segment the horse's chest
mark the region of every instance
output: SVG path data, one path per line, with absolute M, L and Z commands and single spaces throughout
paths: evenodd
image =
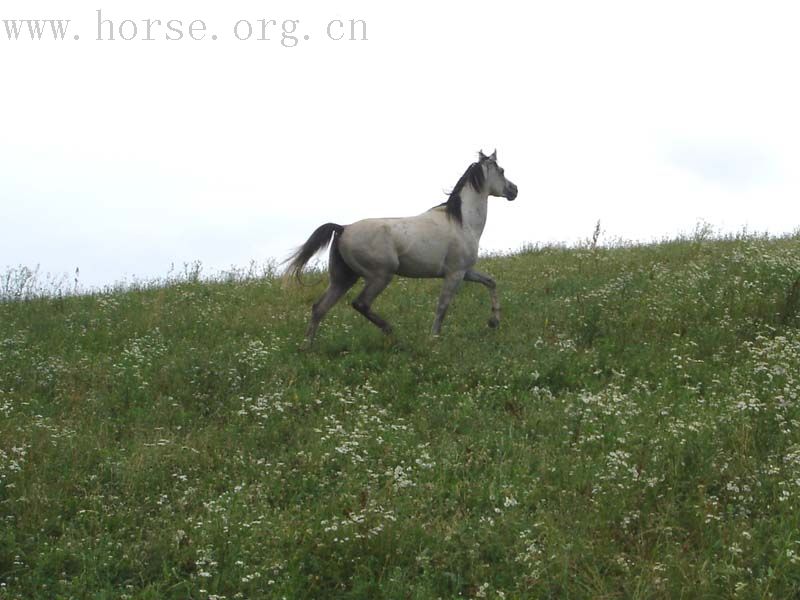
M 467 269 L 474 265 L 477 260 L 478 254 L 478 245 L 477 241 L 468 236 L 464 236 L 452 240 L 442 258 L 442 276 L 448 272 L 458 271 Z

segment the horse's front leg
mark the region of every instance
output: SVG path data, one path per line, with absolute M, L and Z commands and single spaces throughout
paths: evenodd
M 487 287 L 490 291 L 491 303 L 491 316 L 487 324 L 493 328 L 498 327 L 500 322 L 500 309 L 495 280 L 491 277 L 482 273 L 470 269 L 466 271 L 464 278 L 467 281 L 479 283 Z
M 462 270 L 449 273 L 444 277 L 444 283 L 440 295 L 437 307 L 436 315 L 434 321 L 431 333 L 435 336 L 439 336 L 442 323 L 449 305 L 465 275 L 465 271 Z

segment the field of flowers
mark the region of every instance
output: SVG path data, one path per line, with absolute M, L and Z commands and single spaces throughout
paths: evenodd
M 498 330 L 488 329 L 489 297 L 482 286 L 462 286 L 438 340 L 428 336 L 440 283 L 397 279 L 374 306 L 396 329 L 389 340 L 342 301 L 323 322 L 313 351 L 299 351 L 311 304 L 324 288 L 323 275 L 311 273 L 306 287 L 287 287 L 275 276 L 211 282 L 188 280 L 89 294 L 0 301 L 0 599 L 105 598 L 153 599 L 324 598 L 791 598 L 800 593 L 800 236 L 772 239 L 747 236 L 718 240 L 699 236 L 653 245 L 567 248 L 545 247 L 483 260 L 479 266 L 498 280 L 504 320 Z

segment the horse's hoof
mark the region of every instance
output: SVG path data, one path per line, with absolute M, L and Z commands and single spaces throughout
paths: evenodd
M 492 316 L 488 321 L 488 326 L 491 328 L 498 328 L 500 324 L 500 322 L 499 318 Z

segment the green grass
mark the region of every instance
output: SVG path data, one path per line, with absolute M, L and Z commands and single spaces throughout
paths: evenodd
M 440 282 L 396 280 L 374 306 L 396 329 L 391 341 L 342 301 L 323 322 L 313 352 L 298 351 L 312 302 L 323 292 L 323 277 L 310 274 L 308 287 L 285 287 L 274 277 L 226 283 L 193 281 L 133 290 L 0 303 L 0 598 L 455 598 L 791 598 L 800 586 L 800 237 L 705 239 L 700 236 L 656 245 L 571 249 L 547 247 L 481 261 L 480 267 L 498 280 L 503 313 L 500 330 L 488 329 L 489 296 L 481 286 L 463 286 L 436 341 L 428 336 Z

